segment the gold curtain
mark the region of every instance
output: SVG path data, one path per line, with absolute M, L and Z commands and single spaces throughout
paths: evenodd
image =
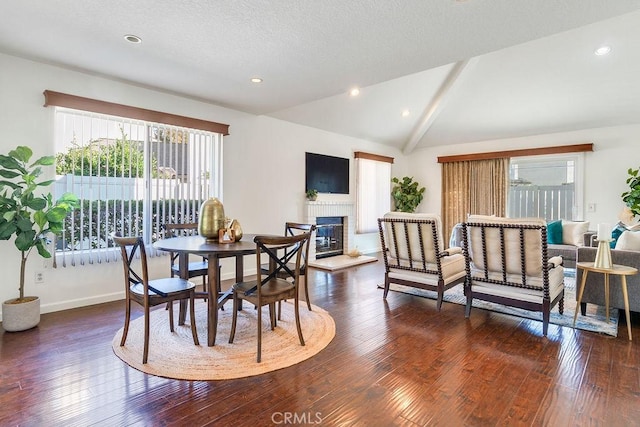
M 507 203 L 509 158 L 499 158 L 484 160 L 450 162 L 442 164 L 442 217 L 444 238 L 448 239 L 455 224 L 464 221 L 468 214 L 479 214 L 505 216 Z
M 442 211 L 443 237 L 447 243 L 455 223 L 463 222 L 469 210 L 469 202 L 468 195 L 470 191 L 469 184 L 469 161 L 459 161 L 461 162 L 442 163 Z

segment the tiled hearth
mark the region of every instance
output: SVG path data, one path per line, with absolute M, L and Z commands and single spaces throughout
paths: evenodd
M 350 202 L 313 201 L 307 201 L 305 208 L 305 217 L 304 222 L 310 224 L 316 224 L 317 217 L 344 217 L 344 234 L 343 247 L 345 254 L 351 247 L 355 233 L 355 211 L 354 204 Z M 315 244 L 311 244 L 309 250 L 309 260 L 316 260 L 316 251 Z

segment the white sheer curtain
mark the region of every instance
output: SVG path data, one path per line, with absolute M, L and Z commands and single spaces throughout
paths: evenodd
M 373 155 L 358 152 L 356 155 L 356 169 L 357 173 L 356 182 L 356 233 L 370 233 L 378 231 L 377 219 L 386 213 L 390 211 L 390 188 L 392 158 Z

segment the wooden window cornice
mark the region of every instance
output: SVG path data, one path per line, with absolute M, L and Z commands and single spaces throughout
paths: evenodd
M 580 144 L 548 147 L 512 150 L 480 153 L 446 156 L 442 156 L 438 157 L 438 163 L 444 163 L 464 161 L 471 161 L 493 159 L 531 156 L 555 154 L 562 154 L 580 152 L 593 152 L 593 143 L 586 143 L 584 144 Z
M 145 121 L 213 132 L 225 135 L 229 135 L 229 125 L 210 121 L 151 110 L 87 98 L 53 91 L 44 90 L 45 101 L 44 106 L 57 106 L 103 114 L 136 119 Z
M 379 155 L 363 152 L 354 152 L 354 158 L 360 158 L 393 164 L 394 162 L 394 158 L 385 156 Z

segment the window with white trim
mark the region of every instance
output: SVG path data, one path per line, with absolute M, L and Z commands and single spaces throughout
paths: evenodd
M 56 107 L 55 117 L 56 165 L 56 194 L 71 192 L 79 197 L 82 205 L 70 215 L 62 234 L 56 241 L 57 258 L 63 266 L 114 260 L 119 260 L 118 255 L 106 249 L 114 245 L 108 237 L 112 232 L 143 237 L 148 244 L 162 237 L 163 224 L 170 222 L 181 223 L 196 222 L 200 204 L 209 197 L 222 198 L 222 134 L 211 132 L 65 108 Z
M 510 184 L 508 198 L 507 215 L 512 218 L 523 217 L 537 217 L 544 218 L 549 221 L 558 219 L 575 220 L 583 220 L 583 181 L 582 176 L 584 153 L 574 153 L 572 154 L 518 157 L 510 158 Z

